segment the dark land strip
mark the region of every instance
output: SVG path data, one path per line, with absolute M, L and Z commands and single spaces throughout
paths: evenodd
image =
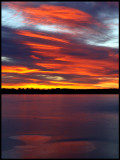
M 119 92 L 119 89 L 62 89 L 58 88 L 54 89 L 31 89 L 33 88 L 29 89 L 28 88 L 26 89 L 21 88 L 17 89 L 8 89 L 2 88 L 1 90 L 1 94 L 119 94 L 120 90 Z

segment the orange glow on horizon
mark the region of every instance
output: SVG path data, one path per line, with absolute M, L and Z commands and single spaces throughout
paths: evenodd
M 96 89 L 100 87 L 96 87 L 89 85 L 84 84 L 83 86 L 77 86 L 79 85 L 73 86 L 70 85 L 72 84 L 66 85 L 40 85 L 33 83 L 29 83 L 31 84 L 20 84 L 16 85 L 16 84 L 11 86 L 8 84 L 9 85 L 3 84 L 2 83 L 2 88 L 8 88 L 9 89 L 13 88 L 17 89 L 20 88 L 26 88 L 24 89 L 29 88 L 38 89 L 36 88 L 43 89 L 53 89 L 60 88 L 63 89 L 61 88 L 74 89 L 85 89 L 86 85 L 87 87 L 87 89 L 94 89 L 92 88 L 94 87 L 95 90 Z
M 109 80 L 105 82 L 101 82 L 98 84 L 90 84 L 82 83 L 78 83 L 63 81 L 51 81 L 50 79 L 50 83 L 52 83 L 48 85 L 47 83 L 41 83 L 40 85 L 40 81 L 38 84 L 37 80 L 33 79 L 29 79 L 32 81 L 34 81 L 34 83 L 24 83 L 12 84 L 12 85 L 8 83 L 9 84 L 6 84 L 2 83 L 2 88 L 10 88 L 8 89 L 15 88 L 15 89 L 22 88 L 29 88 L 38 89 L 36 88 L 43 89 L 53 89 L 58 88 L 65 89 L 63 88 L 70 89 L 105 89 L 114 88 L 118 89 L 119 87 L 118 81 L 114 81 L 110 82 Z

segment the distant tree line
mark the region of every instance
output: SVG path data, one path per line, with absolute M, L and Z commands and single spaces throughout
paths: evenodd
M 119 89 L 62 89 L 58 88 L 54 89 L 41 89 L 25 88 L 27 89 L 23 88 L 19 88 L 17 89 L 11 88 L 13 89 L 2 88 L 1 90 L 1 94 L 119 94 Z

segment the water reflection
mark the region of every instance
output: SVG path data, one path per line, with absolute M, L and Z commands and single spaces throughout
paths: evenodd
M 72 158 L 70 157 L 77 154 L 81 154 L 93 151 L 95 148 L 94 144 L 92 142 L 84 141 L 67 141 L 56 142 L 58 141 L 50 142 L 52 141 L 52 137 L 48 136 L 32 135 L 20 135 L 22 136 L 17 136 L 11 137 L 9 138 L 18 139 L 25 142 L 26 145 L 16 146 L 12 150 L 9 150 L 10 154 L 12 151 L 13 153 L 14 154 L 20 151 L 23 153 L 25 158 L 59 158 L 64 156 L 64 158 Z M 31 154 L 28 153 L 31 151 Z M 7 153 L 8 155 L 8 150 Z
M 31 158 L 117 158 L 118 156 L 118 95 L 3 95 L 2 98 L 2 156 L 4 158 L 22 158 L 26 159 Z

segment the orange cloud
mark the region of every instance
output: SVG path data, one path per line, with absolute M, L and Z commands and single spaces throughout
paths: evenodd
M 108 75 L 107 74 L 109 68 L 114 70 L 118 70 L 118 66 L 116 66 L 116 61 L 113 60 L 113 58 L 111 59 L 110 60 L 108 56 L 108 59 L 87 59 L 82 56 L 67 55 L 66 53 L 68 52 L 68 53 L 73 50 L 73 52 L 77 49 L 79 52 L 77 53 L 81 53 L 81 47 L 79 50 L 79 45 L 65 46 L 63 51 L 61 51 L 61 47 L 48 45 L 44 45 L 37 43 L 29 42 L 25 42 L 24 44 L 29 46 L 32 50 L 33 53 L 40 54 L 47 58 L 48 57 L 54 57 L 55 60 L 59 60 L 60 61 L 56 63 L 58 64 L 52 62 L 44 63 L 35 63 L 35 65 L 44 67 L 47 69 L 57 69 L 57 73 L 56 71 L 49 72 L 50 74 L 54 73 L 61 74 L 74 74 L 79 75 L 98 76 L 105 76 L 105 75 L 109 77 L 110 76 L 117 76 L 116 74 Z M 61 60 L 67 62 L 69 63 L 60 63 Z M 86 51 L 90 54 L 92 54 L 90 50 Z M 53 48 L 54 48 L 52 52 L 49 51 Z M 43 51 L 44 49 L 44 52 L 41 52 L 41 47 Z M 43 72 L 47 72 L 48 74 L 48 71 L 40 71 Z M 48 52 L 46 49 L 48 46 Z M 83 48 L 83 52 L 85 51 Z M 76 49 L 75 48 L 76 46 Z M 50 47 L 50 50 L 49 49 Z
M 38 69 L 30 69 L 26 67 L 24 67 L 18 66 L 20 67 L 16 66 L 2 66 L 2 73 L 15 73 L 19 74 L 32 73 L 44 73 L 48 74 L 53 73 L 57 73 L 57 71 L 45 71 Z
M 36 59 L 40 60 L 40 58 L 34 55 L 29 56 L 34 59 Z
M 9 7 L 17 11 L 18 12 L 22 12 L 22 14 L 25 19 L 25 23 L 34 24 L 34 25 L 39 24 L 55 24 L 74 27 L 77 26 L 81 25 L 82 26 L 85 28 L 86 28 L 85 24 L 94 24 L 99 26 L 103 26 L 100 23 L 95 20 L 94 19 L 91 15 L 83 11 L 77 9 L 61 6 L 49 5 L 45 4 L 35 8 L 26 6 L 26 5 L 18 3 L 6 3 Z
M 49 40 L 54 41 L 56 41 L 64 43 L 69 43 L 68 40 L 65 40 L 57 38 L 44 35 L 39 33 L 37 34 L 34 33 L 29 31 L 17 31 L 16 33 L 20 35 L 31 37 L 36 38 L 40 38 Z
M 30 49 L 31 47 L 32 53 L 33 53 L 44 56 L 45 57 L 57 57 L 61 56 L 60 50 L 64 47 L 54 45 L 50 45 L 37 43 L 33 42 L 25 41 L 20 42 L 25 45 L 29 46 Z
M 107 88 L 105 89 L 110 88 L 117 88 L 118 90 L 119 86 L 119 83 L 118 82 L 114 82 L 108 81 L 106 82 L 102 82 L 99 84 L 94 85 L 98 88 Z
M 36 63 L 35 65 L 41 66 L 46 68 L 50 69 L 54 68 L 52 69 L 57 68 L 61 68 L 62 65 L 61 64 L 51 63 Z
M 27 67 L 23 67 L 19 66 L 20 67 L 16 66 L 2 66 L 2 72 L 5 73 L 19 73 L 21 74 L 26 73 L 30 73 L 37 72 L 40 70 L 36 69 L 28 69 Z
M 29 42 L 25 41 L 27 42 L 21 42 L 24 44 L 30 46 L 30 48 L 34 49 L 45 50 L 58 50 L 62 48 L 62 47 L 50 45 L 41 44 L 39 43 Z

